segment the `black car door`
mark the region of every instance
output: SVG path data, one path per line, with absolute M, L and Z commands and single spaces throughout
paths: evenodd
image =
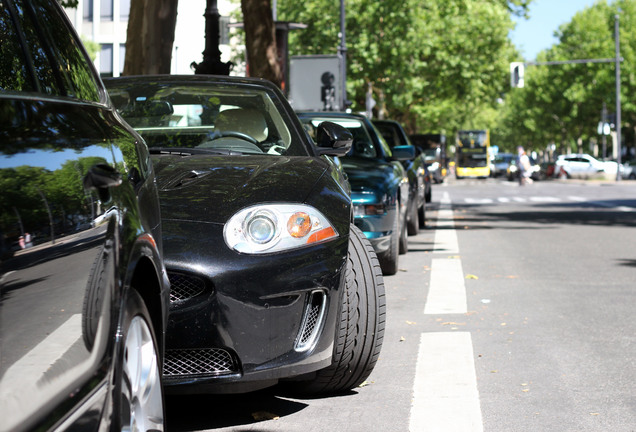
M 110 192 L 122 181 L 118 168 L 125 165 L 123 149 L 113 144 L 106 97 L 95 73 L 59 15 L 61 10 L 44 1 L 4 0 L 0 5 L 0 212 L 0 235 L 2 242 L 2 266 L 0 278 L 0 393 L 1 430 L 14 430 L 55 426 L 71 411 L 86 420 L 84 427 L 95 430 L 107 391 L 106 377 L 111 350 L 118 282 L 116 276 L 118 235 L 123 209 Z

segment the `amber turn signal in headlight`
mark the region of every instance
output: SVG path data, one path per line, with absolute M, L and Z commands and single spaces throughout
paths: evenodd
M 312 227 L 312 222 L 310 217 L 307 213 L 303 212 L 295 212 L 289 219 L 287 223 L 287 229 L 290 235 L 295 238 L 301 238 L 307 235 L 310 231 Z

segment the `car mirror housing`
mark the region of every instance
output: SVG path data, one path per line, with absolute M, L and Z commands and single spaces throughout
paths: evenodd
M 400 146 L 396 146 L 392 148 L 392 159 L 395 160 L 402 161 L 407 160 L 411 160 L 415 158 L 415 147 L 411 145 L 402 145 Z
M 343 156 L 347 154 L 352 147 L 353 137 L 350 131 L 344 127 L 332 122 L 324 121 L 317 127 L 316 134 L 316 138 L 317 150 L 320 155 L 339 156 Z

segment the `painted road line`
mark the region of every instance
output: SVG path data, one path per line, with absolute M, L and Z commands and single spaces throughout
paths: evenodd
M 437 332 L 421 334 L 409 428 L 409 432 L 445 432 L 449 431 L 460 432 L 483 432 L 483 424 L 477 385 L 471 336 L 469 332 Z
M 467 313 L 467 301 L 462 264 L 460 259 L 432 259 L 431 266 L 431 276 L 427 299 L 424 310 L 424 314 L 463 314 Z
M 457 258 L 440 259 L 434 258 L 431 262 L 431 276 L 427 298 L 424 311 L 425 314 L 459 314 L 467 312 L 467 303 L 463 272 L 461 260 Z M 459 249 L 449 194 L 445 192 L 442 198 L 436 226 L 434 252 L 458 255 Z
M 532 196 L 534 197 L 530 197 L 530 201 L 534 202 L 543 203 L 556 203 L 561 202 L 561 199 L 557 198 L 558 197 L 544 196 Z
M 468 204 L 489 204 L 493 203 L 493 199 L 487 198 L 479 198 L 481 199 L 473 198 L 465 198 L 464 202 L 465 201 Z
M 434 252 L 439 253 L 458 254 L 459 252 L 457 237 L 454 227 L 454 223 L 453 212 L 451 208 L 451 203 L 448 192 L 445 191 L 440 202 L 440 207 L 435 225 L 436 227 L 434 245 Z

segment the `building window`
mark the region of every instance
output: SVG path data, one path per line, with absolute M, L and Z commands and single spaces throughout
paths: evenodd
M 219 16 L 219 44 L 225 45 L 229 45 L 230 41 L 229 29 L 230 17 L 224 16 Z
M 124 44 L 120 44 L 119 47 L 119 72 L 121 76 L 123 73 L 125 62 L 125 58 L 126 48 Z
M 131 0 L 120 0 L 120 20 L 123 21 L 128 21 L 129 17 Z
M 102 21 L 113 21 L 114 11 L 114 9 L 113 0 L 101 0 L 100 7 L 100 16 Z
M 93 20 L 93 0 L 83 0 L 83 20 L 86 21 L 92 22 Z
M 103 77 L 113 77 L 113 44 L 102 44 L 100 54 L 100 75 Z

